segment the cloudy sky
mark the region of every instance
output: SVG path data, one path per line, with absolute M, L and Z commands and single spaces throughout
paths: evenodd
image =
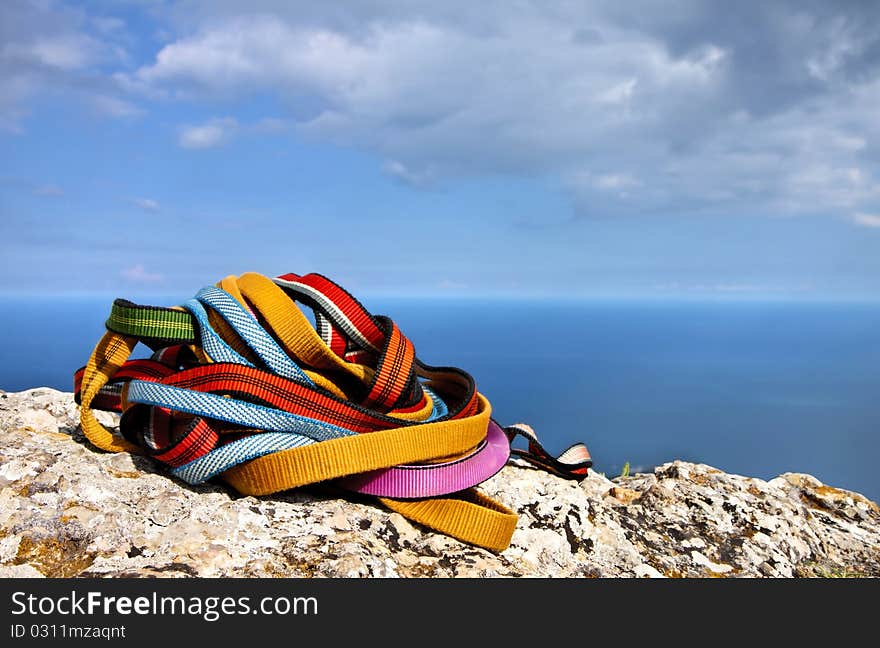
M 187 294 L 230 273 L 324 272 L 358 293 L 571 296 L 678 298 L 880 299 L 880 3 L 796 1 L 755 3 L 506 1 L 483 2 L 224 0 L 71 2 L 4 0 L 0 5 L 0 200 L 2 293 Z

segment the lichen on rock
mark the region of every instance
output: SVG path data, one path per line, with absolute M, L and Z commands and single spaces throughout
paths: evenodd
M 788 473 L 769 481 L 729 474 L 705 465 L 675 461 L 659 466 L 654 472 L 610 480 L 595 471 L 579 484 L 519 465 L 509 465 L 479 488 L 517 511 L 520 518 L 510 547 L 498 555 L 425 529 L 363 497 L 343 497 L 325 488 L 300 489 L 267 497 L 242 497 L 219 483 L 193 487 L 172 478 L 148 458 L 98 452 L 85 442 L 78 427 L 78 411 L 71 394 L 44 388 L 0 395 L 0 577 L 142 576 L 149 577 L 277 576 L 382 577 L 711 577 L 880 576 L 880 511 L 877 504 L 858 494 L 823 484 L 810 475 Z

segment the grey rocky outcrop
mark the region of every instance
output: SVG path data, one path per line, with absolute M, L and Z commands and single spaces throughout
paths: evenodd
M 78 410 L 70 394 L 44 388 L 0 395 L 0 576 L 161 576 L 497 577 L 512 576 L 575 577 L 880 576 L 880 512 L 877 505 L 858 494 L 825 485 L 809 475 L 789 473 L 768 481 L 724 473 L 709 466 L 676 461 L 659 466 L 653 473 L 611 480 L 595 472 L 581 483 L 565 481 L 536 470 L 510 465 L 480 488 L 519 512 L 520 520 L 510 548 L 497 555 L 424 529 L 366 499 L 343 498 L 325 490 L 301 490 L 260 498 L 238 496 L 222 485 L 190 487 L 168 476 L 148 458 L 98 452 L 85 443 L 77 426 Z

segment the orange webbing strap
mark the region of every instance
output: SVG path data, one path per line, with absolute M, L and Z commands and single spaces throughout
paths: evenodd
M 404 500 L 379 497 L 378 501 L 390 509 L 409 519 L 462 541 L 484 547 L 492 551 L 500 552 L 508 547 L 518 519 L 516 513 L 472 488 L 459 493 L 455 496 L 431 498 L 418 500 Z
M 137 338 L 126 336 L 108 331 L 97 344 L 89 359 L 84 371 L 81 392 L 81 426 L 84 433 L 91 443 L 102 450 L 114 452 L 126 451 L 135 454 L 142 454 L 142 450 L 137 446 L 114 434 L 97 421 L 91 409 L 91 403 L 99 391 L 118 370 L 130 356 L 138 342 Z
M 415 351 L 413 345 L 400 331 L 396 324 L 387 319 L 390 329 L 386 334 L 385 343 L 379 365 L 373 379 L 367 401 L 376 409 L 387 411 L 393 409 L 408 387 L 413 376 L 413 367 L 415 360 Z

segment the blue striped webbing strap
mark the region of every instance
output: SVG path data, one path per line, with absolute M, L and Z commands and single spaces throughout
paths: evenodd
M 296 434 L 277 432 L 266 432 L 239 439 L 218 447 L 206 454 L 190 462 L 171 469 L 172 474 L 191 484 L 202 483 L 240 463 L 272 453 L 315 443 L 312 439 Z
M 196 319 L 199 325 L 199 331 L 200 345 L 204 351 L 213 362 L 229 362 L 252 367 L 253 364 L 237 352 L 218 335 L 211 325 L 206 311 L 200 302 L 195 299 L 189 299 L 183 305 Z
M 267 431 L 295 433 L 316 441 L 321 441 L 358 434 L 356 432 L 325 422 L 257 404 L 208 393 L 142 380 L 131 380 L 128 387 L 127 400 L 132 403 L 161 407 L 194 415 Z
M 448 407 L 441 397 L 433 390 L 423 384 L 422 387 L 423 391 L 431 398 L 433 406 L 431 414 L 426 421 L 428 422 L 433 421 L 448 414 Z
M 314 387 L 314 383 L 267 332 L 250 312 L 245 308 L 228 292 L 217 287 L 209 286 L 200 290 L 196 296 L 197 300 L 215 310 L 230 326 L 248 347 L 252 349 L 265 364 L 268 369 L 281 376 Z

